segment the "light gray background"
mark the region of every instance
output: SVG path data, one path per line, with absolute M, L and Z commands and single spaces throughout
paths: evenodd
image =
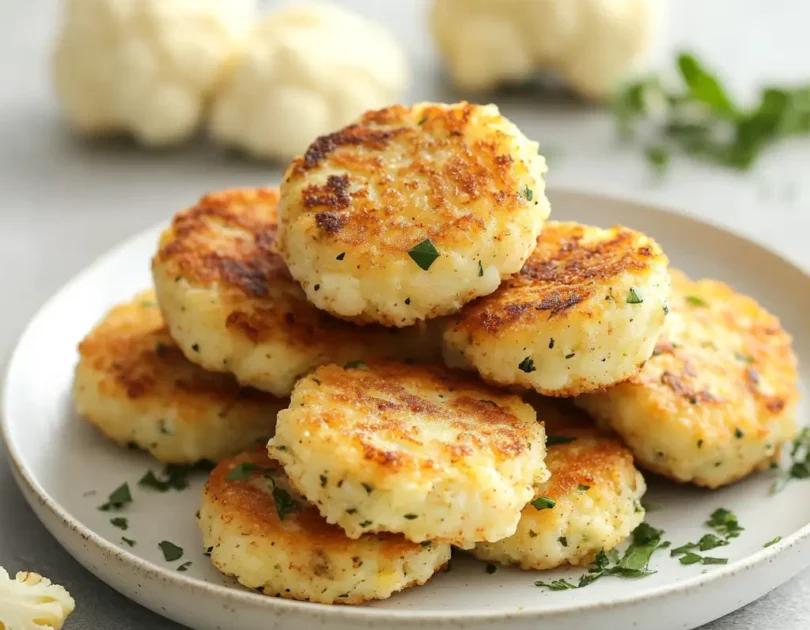
M 227 186 L 275 183 L 281 173 L 277 167 L 238 160 L 200 140 L 176 150 L 147 154 L 126 143 L 86 144 L 65 132 L 49 82 L 49 53 L 57 22 L 59 3 L 54 0 L 0 0 L 0 224 L 0 357 L 6 356 L 28 318 L 53 291 L 104 251 L 131 234 L 166 218 L 205 191 Z M 559 98 L 527 93 L 493 97 L 505 113 L 543 146 L 555 149 L 549 185 L 591 190 L 663 203 L 699 215 L 761 240 L 810 270 L 810 180 L 810 143 L 801 140 L 770 154 L 754 172 L 742 175 L 677 161 L 662 182 L 650 174 L 638 150 L 617 145 L 608 113 Z M 674 51 L 686 46 L 700 53 L 718 69 L 736 94 L 746 99 L 762 81 L 810 81 L 810 47 L 807 29 L 810 5 L 800 0 L 671 0 L 667 30 L 658 43 L 653 62 L 661 68 L 671 66 Z M 23 501 L 0 451 L 0 564 L 10 572 L 35 569 L 68 588 L 79 604 L 67 627 L 170 630 L 179 627 L 126 600 L 83 569 L 46 532 Z M 341 2 L 389 25 L 411 55 L 415 82 L 408 99 L 454 100 L 458 97 L 447 88 L 424 26 L 425 2 L 402 0 L 354 0 Z M 810 625 L 810 571 L 746 608 L 705 627 L 711 630 L 763 629 L 806 630 Z

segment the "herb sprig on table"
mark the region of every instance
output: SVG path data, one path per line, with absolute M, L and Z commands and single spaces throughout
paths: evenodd
M 670 86 L 660 76 L 648 76 L 626 86 L 614 100 L 614 111 L 620 133 L 624 138 L 639 140 L 645 144 L 645 154 L 652 168 L 660 173 L 667 168 L 671 152 L 679 152 L 704 161 L 740 170 L 748 170 L 767 148 L 786 138 L 810 134 L 810 85 L 791 87 L 770 86 L 762 89 L 757 103 L 748 108 L 734 102 L 716 75 L 711 72 L 692 54 L 683 51 L 677 58 L 679 84 Z

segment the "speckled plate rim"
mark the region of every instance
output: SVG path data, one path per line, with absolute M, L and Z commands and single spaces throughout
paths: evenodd
M 782 572 L 779 578 L 718 615 L 703 619 L 702 623 L 737 609 L 792 578 L 810 564 L 810 523 L 771 546 L 703 575 L 673 584 L 665 585 L 617 600 L 568 605 L 552 609 L 522 609 L 505 615 L 501 612 L 474 611 L 470 613 L 380 609 L 362 607 L 336 606 L 269 597 L 237 588 L 213 584 L 187 576 L 145 560 L 109 542 L 75 519 L 40 486 L 23 464 L 10 435 L 6 405 L 10 376 L 28 332 L 52 303 L 135 241 L 156 230 L 157 225 L 128 238 L 103 254 L 65 284 L 39 307 L 19 336 L 6 365 L 0 390 L 0 432 L 13 474 L 26 500 L 49 531 L 81 564 L 103 579 L 96 567 L 90 566 L 70 548 L 64 537 L 76 534 L 86 542 L 98 548 L 104 555 L 129 565 L 144 579 L 158 579 L 178 588 L 191 588 L 228 601 L 233 606 L 248 604 L 277 613 L 296 613 L 305 612 L 346 623 L 391 620 L 398 624 L 421 625 L 427 623 L 458 626 L 472 624 L 502 622 L 506 619 L 552 621 L 572 614 L 593 613 L 616 607 L 630 607 L 664 597 L 681 595 L 710 585 L 723 588 L 737 576 L 791 551 L 795 554 L 789 570 Z M 757 249 L 764 255 L 799 272 L 810 287 L 810 274 L 798 264 L 756 239 L 688 212 L 624 197 L 563 189 L 549 190 L 551 198 L 570 197 L 584 203 L 616 203 L 633 207 L 634 211 L 655 213 L 699 224 L 702 228 L 723 236 L 731 236 Z M 56 518 L 59 528 L 43 516 L 43 511 Z

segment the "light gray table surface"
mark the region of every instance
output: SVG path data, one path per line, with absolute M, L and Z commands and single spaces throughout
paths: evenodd
M 0 153 L 0 358 L 7 356 L 28 319 L 49 295 L 104 251 L 135 232 L 164 220 L 205 191 L 227 186 L 275 183 L 280 175 L 279 167 L 238 160 L 201 139 L 175 150 L 148 154 L 126 143 L 84 144 L 65 131 L 50 84 L 49 57 L 60 4 L 54 0 L 0 0 Z M 609 115 L 600 109 L 538 94 L 518 93 L 493 98 L 528 135 L 554 150 L 549 186 L 575 188 L 657 202 L 705 217 L 767 244 L 810 270 L 810 142 L 796 142 L 769 155 L 754 172 L 741 175 L 677 160 L 661 182 L 652 177 L 637 149 L 617 145 Z M 806 26 L 810 17 L 810 5 L 796 0 L 678 0 L 671 2 L 667 30 L 658 43 L 652 61 L 660 67 L 671 66 L 674 51 L 688 46 L 718 67 L 735 93 L 745 98 L 763 81 L 810 81 L 810 44 Z M 10 571 L 34 570 L 69 588 L 79 605 L 67 628 L 161 630 L 180 628 L 122 597 L 87 572 L 63 550 L 38 521 L 19 494 L 0 449 L 0 564 Z M 357 0 L 342 2 L 384 22 L 393 30 L 411 55 L 414 83 L 408 100 L 456 100 L 458 96 L 448 88 L 424 26 L 424 3 L 404 0 Z M 810 625 L 810 575 L 808 571 L 766 597 L 704 628 L 712 630 L 806 630 Z

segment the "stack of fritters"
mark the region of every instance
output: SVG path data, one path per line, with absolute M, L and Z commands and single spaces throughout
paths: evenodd
M 453 544 L 483 559 L 538 570 L 585 563 L 622 542 L 643 519 L 644 480 L 632 461 L 671 479 L 712 487 L 732 482 L 771 461 L 782 443 L 795 436 L 796 360 L 780 323 L 752 300 L 715 281 L 692 282 L 668 267 L 668 259 L 654 239 L 628 228 L 547 222 L 550 210 L 544 191 L 545 161 L 532 143 L 494 107 L 463 104 L 398 106 L 367 113 L 355 124 L 318 139 L 289 166 L 279 189 L 228 190 L 207 195 L 177 216 L 163 234 L 152 264 L 155 290 L 111 311 L 81 344 L 74 394 L 78 410 L 117 443 L 135 445 L 170 463 L 219 461 L 206 486 L 198 521 L 215 567 L 265 594 L 329 603 L 359 603 L 424 583 L 448 562 Z M 596 418 L 598 427 L 570 404 L 547 397 L 568 397 Z

